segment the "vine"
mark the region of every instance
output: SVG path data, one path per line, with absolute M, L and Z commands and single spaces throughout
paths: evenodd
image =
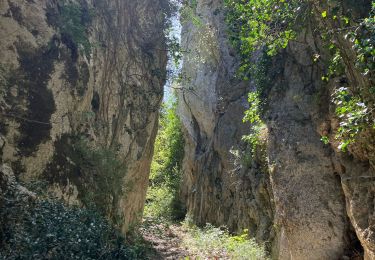
M 243 140 L 250 144 L 250 151 L 253 156 L 254 157 L 257 152 L 258 148 L 261 144 L 261 140 L 260 136 L 261 132 L 264 127 L 264 123 L 261 119 L 261 109 L 260 111 L 261 104 L 261 100 L 258 92 L 250 92 L 248 96 L 248 101 L 250 105 L 249 109 L 245 111 L 245 115 L 243 119 L 243 123 L 247 122 L 251 123 L 251 128 L 252 132 L 248 135 L 243 136 Z
M 375 93 L 373 82 L 375 54 L 374 44 L 375 18 L 375 4 L 372 0 L 372 8 L 369 17 L 355 20 L 348 11 L 344 12 L 344 7 L 340 1 L 330 1 L 316 5 L 315 1 L 285 0 L 225 0 L 226 12 L 226 20 L 229 31 L 230 41 L 241 57 L 241 63 L 238 71 L 240 76 L 245 80 L 252 79 L 257 87 L 259 93 L 249 93 L 250 108 L 245 114 L 245 120 L 252 123 L 253 135 L 257 133 L 258 122 L 259 118 L 254 111 L 261 112 L 259 99 L 264 96 L 264 91 L 268 84 L 268 68 L 258 59 L 254 60 L 254 53 L 264 52 L 264 56 L 269 57 L 276 55 L 280 50 L 287 47 L 289 42 L 295 39 L 300 25 L 304 24 L 305 19 L 309 17 L 315 17 L 316 21 L 314 27 L 319 30 L 331 56 L 326 69 L 326 73 L 322 75 L 322 81 L 329 82 L 332 78 L 344 75 L 348 67 L 346 51 L 340 44 L 341 37 L 352 45 L 357 58 L 354 62 L 356 67 L 370 83 L 370 93 Z M 360 86 L 346 87 L 338 86 L 332 97 L 332 101 L 336 107 L 335 113 L 341 121 L 335 138 L 340 141 L 339 149 L 346 150 L 349 144 L 354 143 L 358 134 L 369 127 L 373 123 L 371 119 L 372 113 L 370 98 L 363 99 L 361 90 L 367 86 Z M 318 62 L 323 54 L 316 53 L 312 58 L 314 62 Z M 323 136 L 322 141 L 327 144 L 330 138 Z M 256 139 L 246 138 L 252 143 L 256 143 Z M 359 92 L 353 89 L 360 88 Z
M 306 11 L 307 4 L 300 0 L 287 1 L 283 0 L 249 0 L 245 1 L 237 0 L 225 0 L 226 14 L 226 21 L 228 25 L 231 43 L 235 47 L 242 57 L 241 61 L 240 72 L 243 76 L 249 75 L 252 68 L 252 63 L 249 59 L 255 51 L 264 49 L 268 56 L 272 56 L 276 55 L 279 49 L 285 48 L 288 44 L 288 42 L 296 37 L 295 25 L 297 20 L 301 18 Z
M 340 125 L 337 131 L 336 138 L 341 141 L 338 148 L 346 152 L 348 145 L 349 145 L 355 142 L 355 137 L 370 124 L 369 114 L 369 110 L 367 106 L 362 102 L 360 98 L 351 94 L 348 88 L 342 87 L 334 92 L 333 96 L 333 100 L 336 106 L 335 114 L 340 118 Z
M 363 97 L 369 87 L 370 93 L 375 91 L 373 86 L 374 60 L 375 51 L 373 46 L 375 41 L 373 36 L 375 29 L 374 15 L 375 11 L 375 4 L 372 0 L 372 8 L 369 17 L 356 21 L 343 11 L 339 5 L 334 6 L 327 11 L 322 11 L 323 24 L 329 25 L 330 24 L 337 26 L 337 28 L 325 31 L 323 39 L 331 52 L 331 58 L 329 62 L 328 70 L 327 74 L 322 76 L 323 81 L 328 82 L 333 78 L 346 78 L 345 74 L 349 66 L 343 58 L 346 52 L 340 44 L 338 39 L 342 37 L 350 43 L 356 55 L 356 60 L 353 62 L 356 68 L 369 82 L 369 86 L 362 84 L 358 86 L 347 86 L 347 84 L 338 84 L 336 87 L 332 96 L 332 101 L 336 108 L 334 113 L 339 119 L 339 126 L 335 135 L 335 139 L 339 141 L 338 150 L 347 151 L 349 146 L 355 143 L 359 134 L 367 129 L 371 129 L 375 126 L 373 118 L 373 109 L 371 103 L 371 97 Z M 330 138 L 323 136 L 321 140 L 328 145 Z
M 375 2 L 372 0 L 372 8 L 369 17 L 365 18 L 359 25 L 355 30 L 348 34 L 348 35 L 354 43 L 353 47 L 357 54 L 357 59 L 356 63 L 357 67 L 361 70 L 364 76 L 368 76 L 372 79 L 375 71 L 375 47 L 374 49 L 375 41 Z M 375 94 L 375 85 L 371 89 L 373 94 Z

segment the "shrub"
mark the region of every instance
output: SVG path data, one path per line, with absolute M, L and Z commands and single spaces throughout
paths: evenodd
M 230 235 L 225 227 L 215 227 L 208 223 L 203 229 L 201 229 L 188 223 L 184 225 L 188 233 L 183 242 L 183 246 L 189 247 L 190 251 L 202 258 L 211 258 L 240 259 L 261 260 L 267 259 L 267 257 L 264 246 L 257 244 L 254 239 L 250 239 L 248 235 L 248 230 L 244 230 L 243 234 L 237 235 Z
M 146 206 L 144 211 L 144 215 L 147 217 L 151 217 L 159 219 L 167 218 L 170 219 L 172 215 L 173 214 L 171 204 L 172 206 L 173 200 L 173 193 L 166 187 L 161 186 L 153 187 L 151 186 L 148 191 L 147 193 L 146 202 Z
M 357 60 L 356 64 L 358 68 L 362 71 L 365 76 L 372 78 L 375 71 L 375 40 L 374 36 L 375 32 L 375 1 L 372 1 L 372 8 L 369 17 L 365 18 L 359 25 L 357 29 L 347 36 L 351 36 L 351 40 L 355 42 L 353 47 L 357 54 Z
M 1 213 L 2 220 L 9 220 L 5 233 L 5 237 L 0 253 L 0 259 L 144 259 L 141 253 L 130 246 L 126 246 L 124 238 L 102 217 L 96 211 L 75 207 L 67 207 L 61 202 L 51 199 L 36 201 L 34 205 L 10 205 L 12 200 L 8 201 Z
M 252 62 L 245 58 L 249 58 L 254 51 L 259 50 L 266 46 L 267 55 L 275 55 L 280 48 L 285 48 L 290 40 L 296 38 L 295 27 L 297 18 L 302 18 L 306 10 L 306 2 L 299 0 L 288 1 L 272 0 L 225 0 L 226 12 L 226 19 L 229 29 L 231 42 L 238 52 L 243 57 L 241 69 L 246 70 L 250 68 Z

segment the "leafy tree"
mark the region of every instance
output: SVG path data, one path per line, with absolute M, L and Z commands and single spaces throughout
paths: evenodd
M 181 205 L 179 195 L 179 191 L 181 179 L 181 174 L 182 162 L 184 154 L 184 140 L 180 120 L 176 114 L 177 102 L 175 101 L 170 101 L 162 106 L 160 114 L 160 122 L 158 135 L 156 139 L 154 157 L 151 165 L 150 186 L 147 198 L 145 213 L 146 216 L 163 217 L 163 216 L 171 220 L 176 219 L 180 219 L 184 217 L 184 211 Z

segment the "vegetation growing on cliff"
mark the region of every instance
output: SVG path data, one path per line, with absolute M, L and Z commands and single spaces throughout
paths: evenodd
M 242 58 L 241 61 L 240 72 L 244 75 L 248 74 L 253 69 L 252 61 L 249 59 L 255 51 L 266 48 L 266 53 L 271 56 L 276 55 L 279 49 L 285 48 L 290 40 L 295 38 L 296 34 L 295 29 L 295 25 L 298 19 L 302 19 L 306 9 L 306 5 L 305 1 L 295 0 L 291 1 L 277 0 L 250 0 L 246 1 L 232 0 L 225 0 L 226 10 L 226 21 L 228 25 L 230 34 L 230 39 L 233 45 L 239 52 Z
M 60 30 L 62 41 L 73 51 L 81 50 L 88 58 L 91 52 L 91 44 L 89 38 L 89 26 L 91 25 L 94 14 L 93 10 L 89 9 L 87 5 L 82 2 L 80 4 L 66 1 L 62 1 L 61 5 L 60 5 L 58 10 L 49 9 L 47 12 L 47 19 L 49 23 Z
M 259 97 L 259 92 L 250 92 L 248 96 L 248 101 L 250 106 L 249 109 L 245 111 L 245 115 L 243 119 L 243 122 L 249 122 L 251 125 L 251 133 L 248 135 L 243 136 L 243 140 L 249 143 L 251 148 L 251 158 L 255 158 L 257 151 L 260 147 L 262 141 L 260 137 L 262 129 L 262 128 L 266 127 L 261 119 L 261 113 L 260 109 L 261 105 L 261 101 Z
M 124 194 L 123 179 L 126 172 L 126 166 L 118 158 L 118 154 L 110 148 L 102 147 L 92 147 L 86 139 L 80 138 L 74 144 L 74 151 L 72 159 L 77 166 L 80 167 L 81 172 L 85 175 L 84 179 L 86 183 L 82 183 L 84 194 L 82 200 L 87 206 L 96 208 L 97 209 L 104 214 L 110 212 L 111 212 L 113 220 L 116 224 L 120 224 L 124 220 L 118 219 L 112 207 L 113 203 Z
M 354 143 L 357 135 L 363 130 L 371 124 L 369 117 L 369 111 L 367 106 L 361 101 L 359 97 L 351 94 L 348 88 L 342 87 L 335 90 L 333 97 L 336 107 L 335 113 L 340 119 L 340 125 L 337 132 L 336 138 L 341 140 L 340 144 L 338 148 L 345 151 L 350 144 Z
M 191 1 L 186 1 L 183 5 L 180 11 L 181 15 L 181 19 L 183 23 L 186 22 L 192 22 L 193 25 L 199 28 L 200 27 L 202 27 L 204 23 L 200 17 L 196 15 L 197 1 L 198 0 L 189 0 Z
M 277 0 L 268 1 L 262 0 L 226 0 L 226 21 L 228 25 L 231 42 L 241 56 L 241 64 L 239 68 L 239 75 L 245 79 L 253 79 L 258 89 L 258 97 L 261 98 L 269 72 L 265 70 L 259 58 L 254 61 L 253 54 L 264 51 L 266 56 L 273 56 L 288 46 L 289 41 L 294 40 L 302 25 L 318 17 L 320 21 L 315 21 L 314 25 L 322 35 L 321 39 L 326 45 L 331 53 L 331 57 L 326 62 L 322 78 L 323 82 L 329 82 L 332 78 L 339 77 L 345 74 L 345 70 L 351 70 L 350 63 L 354 64 L 368 82 L 363 85 L 345 87 L 344 92 L 342 86 L 337 86 L 332 101 L 337 107 L 336 114 L 341 121 L 335 137 L 340 143 L 339 148 L 343 150 L 356 141 L 356 137 L 362 131 L 375 125 L 373 111 L 374 99 L 365 94 L 373 92 L 374 54 L 374 1 L 372 1 L 372 10 L 366 18 L 359 19 L 350 14 L 350 9 L 345 11 L 342 4 L 338 0 L 318 5 L 313 1 L 305 1 L 295 0 L 291 1 Z M 341 46 L 342 39 L 346 40 L 358 56 L 356 61 L 345 60 L 341 57 L 347 57 L 348 50 Z M 245 118 L 250 121 L 253 109 L 261 104 L 256 97 L 254 101 L 255 94 L 250 94 L 252 98 L 250 108 Z M 326 57 L 321 53 L 316 53 L 312 58 L 313 62 L 325 61 Z M 328 143 L 328 136 L 321 139 Z M 262 78 L 261 83 L 256 79 Z M 253 128 L 256 129 L 256 122 Z

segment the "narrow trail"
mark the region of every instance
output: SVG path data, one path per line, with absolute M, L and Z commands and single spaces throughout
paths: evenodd
M 153 221 L 148 221 L 146 220 L 143 226 L 140 231 L 144 240 L 150 244 L 154 250 L 153 254 L 147 257 L 152 260 L 168 259 L 186 259 L 188 256 L 190 260 L 195 258 L 188 249 L 183 247 L 183 239 L 186 233 L 182 227 L 178 224 L 174 224 L 170 225 L 162 223 L 157 223 Z
M 147 259 L 156 260 L 171 260 L 169 259 L 178 260 L 192 260 L 194 259 L 209 260 L 245 259 L 262 259 L 260 258 L 249 258 L 245 257 L 235 258 L 229 256 L 223 243 L 223 238 L 216 236 L 213 232 L 211 236 L 207 233 L 206 242 L 202 237 L 198 238 L 193 234 L 198 230 L 193 231 L 183 224 L 171 224 L 150 219 L 144 221 L 142 226 L 139 230 L 143 239 L 151 248 L 150 252 L 147 255 Z M 211 232 L 216 230 L 216 235 L 218 235 L 218 229 L 211 229 Z

